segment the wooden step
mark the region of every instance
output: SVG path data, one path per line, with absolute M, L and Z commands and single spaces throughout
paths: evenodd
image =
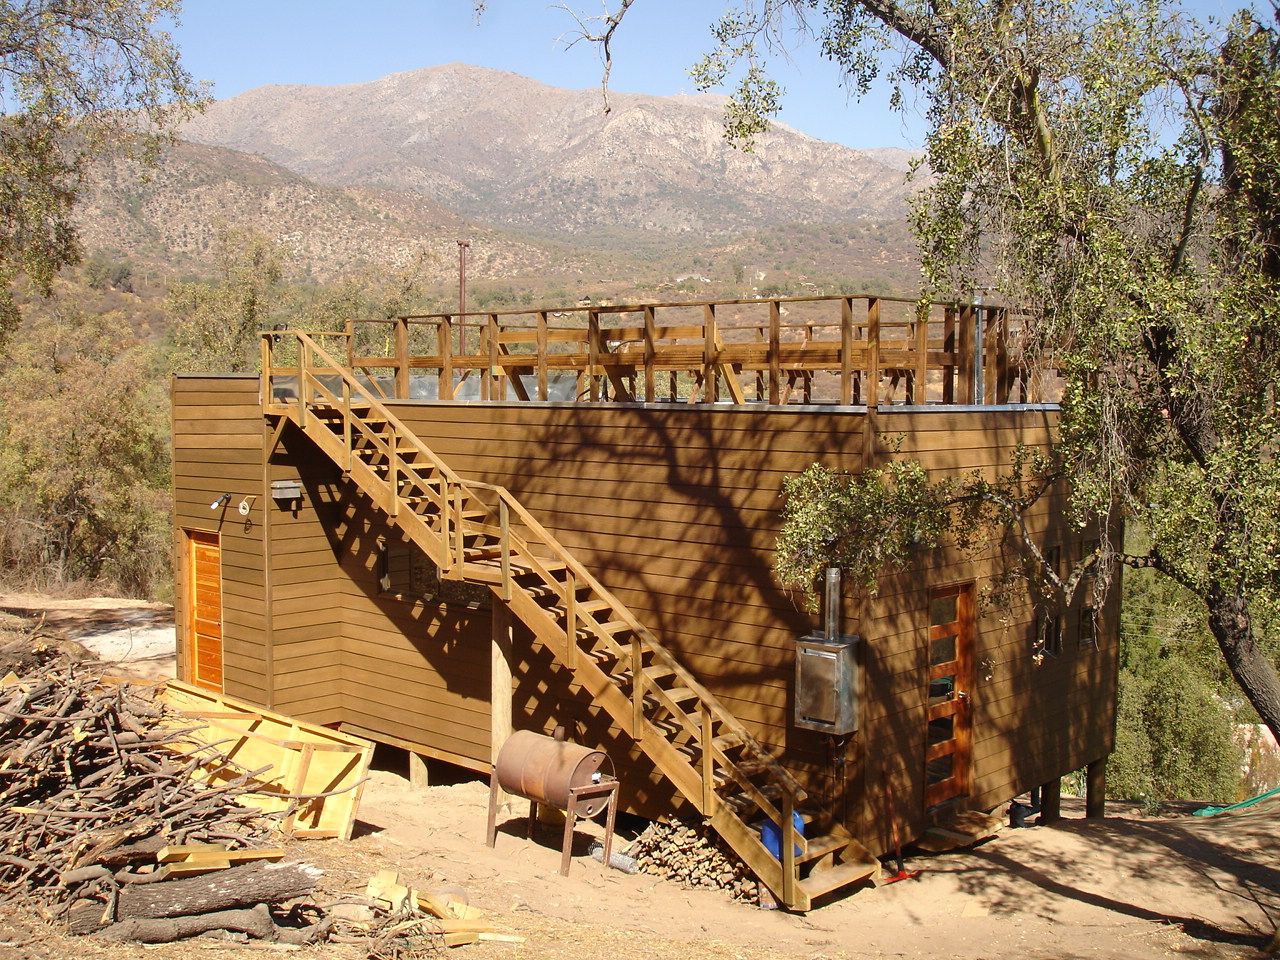
M 850 844 L 851 837 L 845 830 L 824 835 L 805 839 L 806 848 L 804 852 L 796 858 L 796 863 L 805 863 L 820 859 L 825 856 L 842 850 Z
M 871 877 L 880 870 L 880 863 L 873 859 L 869 861 L 859 860 L 850 860 L 823 871 L 815 873 L 799 881 L 799 885 L 812 900 L 840 888 Z
M 714 747 L 722 752 L 727 752 L 733 749 L 744 746 L 744 742 L 738 734 L 730 732 L 713 738 L 712 743 Z
M 686 687 L 671 687 L 673 688 L 661 691 L 668 699 L 678 705 L 700 698 L 698 693 Z
M 642 673 L 648 680 L 655 681 L 671 676 L 674 676 L 676 672 L 673 668 L 663 665 L 656 665 L 643 668 Z

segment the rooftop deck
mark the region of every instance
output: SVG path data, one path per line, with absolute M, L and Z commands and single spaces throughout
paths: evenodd
M 928 304 L 893 298 L 845 295 L 622 305 L 402 317 L 349 323 L 345 331 L 310 334 L 384 399 L 472 402 L 546 402 L 813 405 L 968 405 L 1050 402 L 1058 400 L 1052 378 L 1032 375 L 1024 360 L 1019 325 L 1005 308 L 972 304 Z M 291 395 L 300 368 L 324 368 L 312 357 L 300 356 L 294 339 L 264 333 L 261 360 L 275 399 Z

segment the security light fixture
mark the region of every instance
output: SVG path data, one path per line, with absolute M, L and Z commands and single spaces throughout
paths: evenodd
M 233 495 L 229 492 L 224 494 L 214 501 L 210 506 L 211 511 L 215 511 L 229 503 Z

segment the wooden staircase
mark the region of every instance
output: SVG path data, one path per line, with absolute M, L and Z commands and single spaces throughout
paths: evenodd
M 863 879 L 878 880 L 880 863 L 839 824 L 807 839 L 792 827 L 795 812 L 813 829 L 824 830 L 821 815 L 810 815 L 799 807 L 806 795 L 798 783 L 616 597 L 606 589 L 503 487 L 462 479 L 398 419 L 352 371 L 341 366 L 312 336 L 294 330 L 263 335 L 263 414 L 292 420 L 438 568 L 443 578 L 486 585 L 534 635 L 652 761 L 789 910 L 807 911 L 817 898 Z M 767 818 L 782 826 L 781 856 L 774 857 L 761 841 L 759 826 Z M 298 366 L 273 366 L 276 340 L 296 340 Z M 276 396 L 276 381 L 297 384 L 289 396 Z

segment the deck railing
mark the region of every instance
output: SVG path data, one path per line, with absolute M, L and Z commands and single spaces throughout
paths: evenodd
M 1049 383 L 1030 374 L 1022 352 L 1021 327 L 1005 308 L 975 304 L 926 304 L 894 297 L 831 296 L 616 305 L 401 317 L 349 323 L 344 332 L 347 364 L 384 398 L 454 401 L 514 401 L 641 402 L 879 405 L 898 404 L 996 404 L 1056 400 Z

